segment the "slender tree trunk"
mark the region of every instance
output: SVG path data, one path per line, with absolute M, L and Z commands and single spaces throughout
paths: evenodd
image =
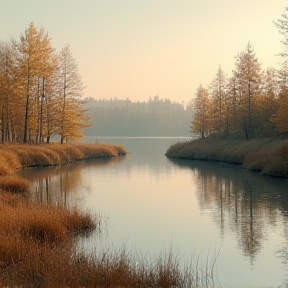
M 5 122 L 6 126 L 6 133 L 5 135 L 6 141 L 11 141 L 10 130 L 10 118 L 9 116 L 10 114 L 9 107 L 10 109 L 9 104 L 9 99 L 7 93 L 6 96 L 6 124 Z
M 42 143 L 43 141 L 43 109 L 44 95 L 45 85 L 44 87 L 45 82 L 45 78 L 43 75 L 42 91 L 40 106 L 40 119 L 39 136 L 39 142 Z
M 251 83 L 249 79 L 248 86 L 248 137 L 250 137 L 251 129 Z
M 36 144 L 40 143 L 40 117 L 39 113 L 40 114 L 39 110 L 41 109 L 39 109 L 40 103 L 40 84 L 39 77 L 37 77 L 37 105 L 36 103 L 37 107 L 37 112 L 38 122 L 36 134 Z
M 1 116 L 1 142 L 4 142 L 5 138 L 5 130 L 4 125 L 5 127 L 4 122 L 4 110 L 2 106 L 1 113 L 2 111 Z
M 28 126 L 28 121 L 29 105 L 29 100 L 30 88 L 30 75 L 27 76 L 26 94 L 26 102 L 25 111 L 24 128 L 24 132 L 23 143 L 27 143 Z
M 66 106 L 66 75 L 67 77 L 66 72 L 66 68 L 65 66 L 64 73 L 64 77 L 63 94 L 63 100 L 62 117 L 62 125 L 61 129 L 62 127 L 61 136 L 61 144 L 63 144 L 64 140 L 64 136 L 65 124 L 66 124 L 65 122 L 66 118 L 65 120 Z

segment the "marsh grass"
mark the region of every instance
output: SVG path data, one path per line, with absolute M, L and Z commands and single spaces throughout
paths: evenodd
M 0 287 L 35 287 L 58 288 L 101 287 L 114 288 L 118 287 L 148 288 L 161 287 L 165 288 L 176 287 L 207 287 L 213 277 L 213 271 L 208 269 L 198 269 L 197 264 L 193 267 L 181 267 L 179 256 L 171 251 L 159 256 L 155 261 L 148 261 L 147 258 L 129 252 L 124 248 L 119 251 L 97 251 L 97 246 L 92 253 L 85 252 L 84 248 L 75 249 L 76 240 L 74 236 L 86 231 L 97 228 L 99 224 L 99 218 L 91 215 L 88 211 L 82 211 L 76 208 L 66 208 L 35 204 L 31 202 L 23 202 L 18 194 L 17 195 L 1 191 L 0 197 Z
M 75 207 L 68 207 L 37 204 L 23 195 L 29 192 L 29 185 L 27 181 L 14 175 L 15 170 L 23 167 L 57 165 L 84 159 L 113 157 L 128 154 L 123 147 L 107 144 L 94 144 L 61 145 L 55 143 L 38 146 L 13 144 L 9 145 L 0 145 L 0 207 L 0 287 L 35 288 L 84 288 L 88 287 L 115 288 L 157 288 L 208 287 L 209 280 L 213 278 L 213 269 L 208 272 L 208 268 L 201 270 L 196 266 L 196 270 L 191 267 L 184 268 L 179 265 L 179 259 L 171 251 L 152 263 L 145 258 L 126 253 L 125 249 L 119 252 L 109 251 L 87 254 L 84 250 L 76 249 L 77 238 L 101 226 L 100 218 L 93 215 L 88 211 L 82 211 Z
M 200 160 L 217 161 L 235 164 L 242 164 L 244 168 L 258 171 L 262 174 L 271 176 L 282 177 L 288 177 L 288 140 L 280 138 L 261 138 L 249 140 L 249 141 L 233 139 L 232 140 L 220 139 L 213 137 L 204 139 L 198 139 L 186 142 L 180 142 L 173 145 L 168 149 L 165 155 L 169 158 L 176 158 Z
M 13 174 L 13 172 L 21 167 L 21 163 L 20 163 L 18 158 L 15 153 L 12 152 L 7 145 L 1 144 L 0 145 L 0 176 L 4 176 Z
M 96 216 L 91 216 L 89 212 L 81 211 L 76 208 L 72 209 L 47 205 L 34 204 L 31 202 L 22 202 L 21 198 L 7 192 L 0 192 L 0 280 L 0 286 L 9 285 L 12 287 L 15 285 L 24 285 L 25 282 L 37 283 L 46 282 L 53 277 L 53 273 L 65 260 L 68 263 L 73 255 L 73 236 L 84 231 L 95 229 L 97 222 Z M 64 273 L 63 278 L 67 277 Z
M 14 175 L 15 176 L 5 176 L 7 177 L 0 176 L 0 189 L 13 193 L 21 193 L 25 194 L 29 192 L 30 187 L 29 186 L 29 181 L 27 180 Z
M 66 144 L 62 145 L 58 143 L 45 144 L 41 145 L 18 144 L 8 143 L 2 143 L 0 146 L 0 176 L 12 175 L 15 170 L 25 167 L 40 167 L 64 164 L 84 159 L 99 158 L 109 158 L 127 154 L 127 152 L 123 146 L 102 143 L 94 144 Z

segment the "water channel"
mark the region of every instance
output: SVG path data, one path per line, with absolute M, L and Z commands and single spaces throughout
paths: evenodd
M 111 138 L 98 140 L 122 145 L 131 153 L 126 156 L 109 159 L 81 161 L 76 163 L 39 169 L 26 169 L 18 172 L 31 182 L 32 197 L 43 204 L 47 202 L 57 205 L 78 205 L 93 212 L 99 213 L 108 227 L 101 237 L 95 233 L 80 241 L 87 251 L 95 249 L 122 249 L 124 246 L 133 253 L 144 255 L 149 259 L 173 249 L 184 264 L 199 257 L 199 267 L 203 266 L 220 251 L 214 268 L 217 279 L 218 287 L 288 287 L 288 179 L 271 178 L 243 169 L 239 166 L 220 163 L 211 163 L 203 161 L 171 160 L 167 159 L 164 154 L 170 145 L 188 139 L 166 138 Z M 85 138 L 86 141 L 95 142 L 95 138 Z

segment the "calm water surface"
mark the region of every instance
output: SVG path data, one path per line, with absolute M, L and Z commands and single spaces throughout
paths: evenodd
M 101 214 L 107 221 L 107 231 L 101 236 L 94 234 L 81 242 L 87 251 L 95 249 L 110 249 L 120 250 L 125 246 L 127 250 L 143 255 L 148 259 L 152 259 L 162 253 L 169 251 L 172 247 L 183 263 L 193 261 L 199 256 L 199 267 L 206 266 L 207 260 L 211 261 L 219 249 L 220 251 L 215 268 L 218 284 L 224 287 L 288 287 L 288 179 L 278 179 L 266 177 L 234 165 L 193 161 L 169 160 L 164 155 L 168 147 L 179 140 L 185 141 L 187 139 L 165 138 L 120 138 L 108 139 L 101 139 L 101 141 L 123 145 L 132 154 L 109 160 L 89 160 L 61 166 L 38 169 L 27 169 L 20 172 L 25 177 L 30 180 L 34 198 L 43 203 L 47 202 L 59 205 L 79 205 Z M 95 142 L 95 138 L 86 138 L 87 141 Z

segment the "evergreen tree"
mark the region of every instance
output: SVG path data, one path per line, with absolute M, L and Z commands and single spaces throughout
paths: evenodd
M 210 91 L 211 89 L 210 95 L 212 99 L 212 107 L 213 119 L 213 123 L 214 131 L 221 132 L 223 131 L 226 123 L 227 113 L 226 108 L 227 110 L 227 102 L 226 95 L 227 97 L 226 88 L 226 78 L 222 69 L 220 65 L 217 72 L 217 73 L 210 86 Z M 225 128 L 226 132 L 227 132 L 227 127 Z
M 81 78 L 78 71 L 78 66 L 76 61 L 73 57 L 68 44 L 60 51 L 59 56 L 59 78 L 61 102 L 61 111 L 60 128 L 61 144 L 69 137 L 82 137 L 81 129 L 90 126 L 89 117 L 85 115 L 85 111 L 86 111 L 83 107 L 84 102 L 81 99 L 84 87 L 83 87 Z
M 210 103 L 208 95 L 208 90 L 204 88 L 201 84 L 198 88 L 194 99 L 193 98 L 194 116 L 192 122 L 192 127 L 191 125 L 192 130 L 191 132 L 195 133 L 199 133 L 201 138 L 204 138 L 211 130 L 210 119 Z
M 235 69 L 234 74 L 238 91 L 238 106 L 241 125 L 243 127 L 247 141 L 251 137 L 255 128 L 255 125 L 253 125 L 253 111 L 255 107 L 254 105 L 255 103 L 254 99 L 259 92 L 260 87 L 261 75 L 261 66 L 256 57 L 252 46 L 249 41 L 247 45 L 246 50 L 239 53 L 236 59 Z

